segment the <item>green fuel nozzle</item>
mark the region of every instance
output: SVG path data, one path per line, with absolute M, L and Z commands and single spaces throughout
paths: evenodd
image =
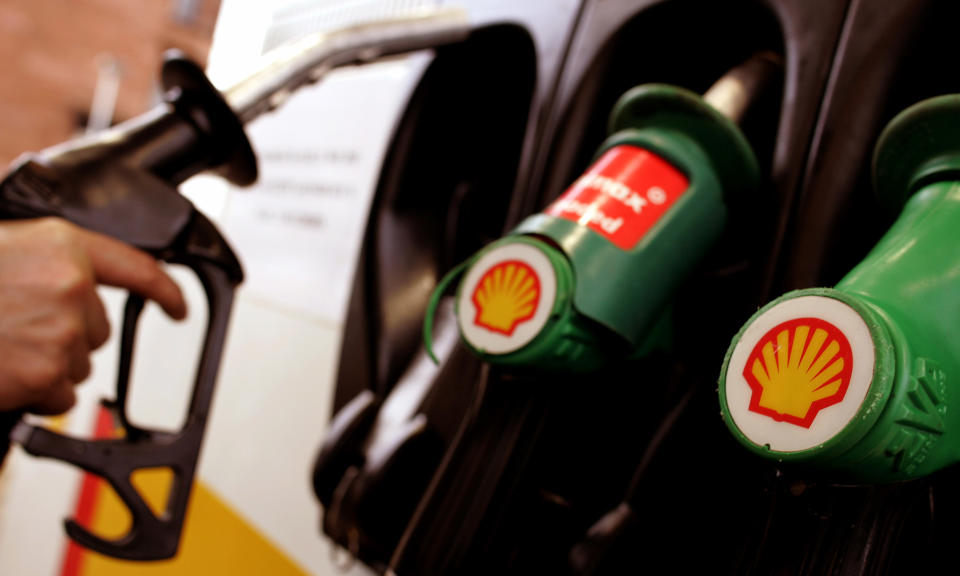
M 475 354 L 492 364 L 560 371 L 586 372 L 640 351 L 666 311 L 673 292 L 722 234 L 731 200 L 749 196 L 758 186 L 759 172 L 755 155 L 736 123 L 755 97 L 780 73 L 779 59 L 766 53 L 752 58 L 723 77 L 703 97 L 682 88 L 659 84 L 642 85 L 622 95 L 611 114 L 609 133 L 586 172 L 542 212 L 524 220 L 505 237 L 495 241 L 448 274 L 435 291 L 424 323 L 425 340 L 429 351 L 433 315 L 444 291 L 459 278 L 454 304 L 462 339 Z
M 960 251 L 956 247 L 960 224 L 960 94 L 929 99 L 906 110 L 892 120 L 879 139 L 874 158 L 874 184 L 880 202 L 900 217 L 863 261 L 832 289 L 809 289 L 788 293 L 759 310 L 736 335 L 726 357 L 718 386 L 724 421 L 742 445 L 767 458 L 829 470 L 842 481 L 891 482 L 926 475 L 960 460 L 960 392 L 950 379 L 960 378 Z

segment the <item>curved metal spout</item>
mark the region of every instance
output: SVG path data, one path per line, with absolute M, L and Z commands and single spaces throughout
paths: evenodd
M 409 15 L 314 34 L 277 48 L 266 54 L 256 72 L 222 92 L 226 101 L 244 124 L 282 104 L 291 93 L 302 86 L 316 82 L 334 68 L 463 41 L 469 33 L 469 24 L 466 12 L 459 8 L 442 7 L 415 12 Z

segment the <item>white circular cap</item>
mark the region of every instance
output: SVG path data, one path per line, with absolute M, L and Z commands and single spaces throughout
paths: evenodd
M 556 297 L 557 285 L 556 273 L 547 256 L 534 246 L 523 243 L 507 243 L 484 253 L 470 268 L 461 284 L 457 302 L 457 315 L 461 334 L 468 343 L 481 352 L 500 355 L 516 351 L 534 339 L 548 321 Z
M 875 352 L 873 340 L 866 322 L 853 308 L 839 300 L 822 296 L 808 295 L 786 300 L 769 309 L 753 320 L 741 337 L 731 354 L 724 382 L 728 415 L 738 429 L 753 443 L 777 452 L 797 452 L 821 445 L 839 433 L 856 415 L 868 393 L 874 372 Z

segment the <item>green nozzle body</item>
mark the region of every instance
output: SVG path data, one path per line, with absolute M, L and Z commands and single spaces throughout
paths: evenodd
M 672 293 L 721 234 L 726 221 L 727 207 L 732 198 L 751 193 L 757 187 L 758 169 L 753 152 L 736 125 L 692 92 L 671 86 L 647 85 L 633 89 L 618 101 L 611 118 L 609 138 L 602 144 L 591 167 L 555 202 L 544 211 L 523 221 L 508 235 L 484 249 L 465 264 L 457 291 L 455 309 L 464 343 L 485 360 L 495 364 L 581 372 L 596 369 L 612 358 L 628 356 L 643 348 L 667 307 Z M 424 327 L 428 344 L 431 314 Z M 438 303 L 442 282 L 433 300 Z
M 764 457 L 832 470 L 841 478 L 870 482 L 889 482 L 925 475 L 960 460 L 960 391 L 953 382 L 960 374 L 960 252 L 956 245 L 960 215 L 960 97 L 950 96 L 924 101 L 894 119 L 879 140 L 875 161 L 875 185 L 882 203 L 901 212 L 898 219 L 869 255 L 833 289 L 802 290 L 784 295 L 755 314 L 735 338 L 727 354 L 720 380 L 722 414 L 737 440 Z

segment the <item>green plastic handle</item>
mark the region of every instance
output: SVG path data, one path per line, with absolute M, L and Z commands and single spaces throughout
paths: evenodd
M 456 281 L 463 273 L 466 268 L 471 264 L 472 260 L 468 260 L 459 264 L 452 269 L 442 278 L 433 292 L 429 301 L 423 324 L 423 337 L 426 351 L 431 360 L 438 366 L 440 362 L 435 354 L 433 348 L 433 328 L 436 311 L 438 309 L 440 301 L 452 283 Z
M 912 107 L 893 120 L 879 141 L 874 163 L 878 194 L 889 208 L 902 207 L 898 219 L 867 257 L 832 289 L 803 290 L 784 295 L 755 314 L 735 338 L 729 350 L 720 379 L 721 408 L 728 427 L 742 444 L 764 457 L 829 470 L 837 479 L 867 482 L 891 482 L 926 475 L 960 460 L 960 389 L 952 382 L 960 377 L 960 254 L 957 244 L 960 227 L 960 129 L 960 96 L 932 99 Z M 819 349 L 811 343 L 818 328 L 826 335 Z M 832 343 L 836 354 L 826 359 Z M 882 180 L 889 178 L 898 185 L 892 187 Z
M 591 170 L 567 192 L 589 190 L 592 199 L 577 205 L 583 212 L 566 212 L 554 206 L 521 222 L 512 232 L 472 257 L 463 272 L 455 304 L 462 340 L 476 355 L 491 363 L 525 369 L 583 372 L 594 371 L 614 359 L 628 357 L 645 349 L 669 307 L 672 294 L 721 235 L 727 219 L 728 204 L 749 196 L 758 187 L 759 173 L 756 158 L 738 127 L 695 93 L 673 86 L 650 84 L 630 90 L 616 104 L 610 122 L 611 135 L 600 148 Z M 440 294 L 453 280 L 449 274 L 433 294 L 425 327 L 431 325 Z M 641 230 L 625 241 L 615 231 Z M 424 336 L 429 350 L 431 343 L 428 327 Z M 643 172 L 636 182 L 629 176 Z

